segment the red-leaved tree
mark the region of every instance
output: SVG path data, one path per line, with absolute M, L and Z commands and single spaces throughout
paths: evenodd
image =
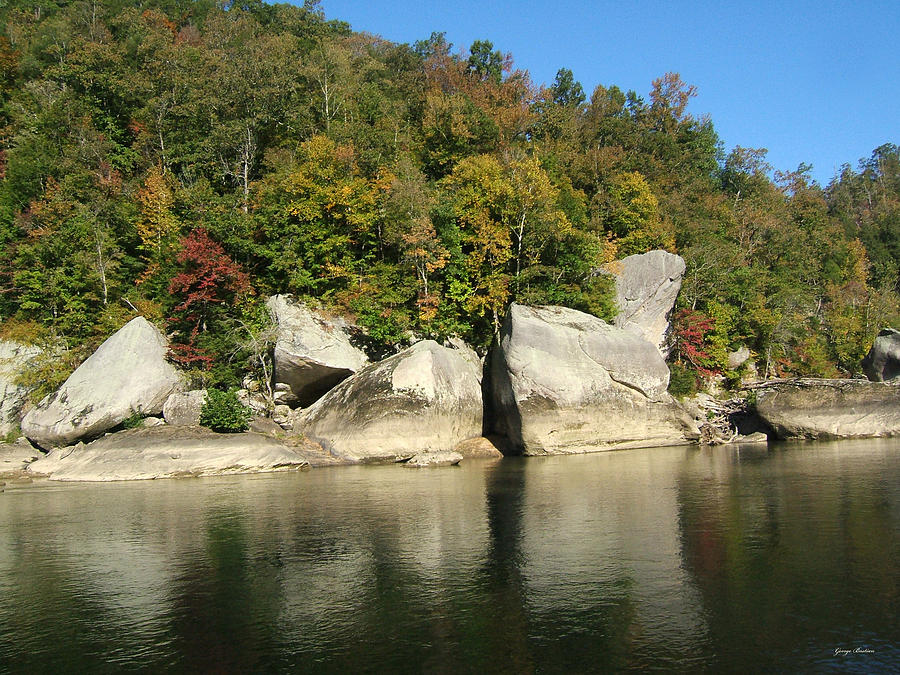
M 701 376 L 708 377 L 718 373 L 714 358 L 707 350 L 706 339 L 707 334 L 714 329 L 714 320 L 698 311 L 690 309 L 681 309 L 675 314 L 672 324 L 672 356 L 677 364 L 692 366 Z
M 197 342 L 200 336 L 205 333 L 220 314 L 249 290 L 249 277 L 227 254 L 220 244 L 211 239 L 204 228 L 196 228 L 180 241 L 181 250 L 176 259 L 181 271 L 171 279 L 168 290 L 176 303 L 166 321 L 175 332 L 170 352 L 171 359 L 186 367 L 211 367 L 214 357 Z

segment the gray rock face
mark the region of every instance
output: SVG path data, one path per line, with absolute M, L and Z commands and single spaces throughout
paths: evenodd
M 204 389 L 185 392 L 175 392 L 168 397 L 163 407 L 163 416 L 167 424 L 175 426 L 194 426 L 199 424 L 202 407 L 207 397 L 207 391 Z
M 863 370 L 869 380 L 876 382 L 895 382 L 900 383 L 900 331 L 888 328 L 880 331 L 867 355 L 861 363 Z
M 491 355 L 490 388 L 496 432 L 507 438 L 513 450 L 529 455 L 579 453 L 616 448 L 686 443 L 684 414 L 666 392 L 669 371 L 660 353 L 654 345 L 628 331 L 612 326 L 597 318 L 571 309 L 556 307 L 529 307 L 513 304 L 507 316 L 498 345 Z
M 108 435 L 91 443 L 56 449 L 28 465 L 29 472 L 61 481 L 100 481 L 131 480 L 296 470 L 306 465 L 307 461 L 301 454 L 271 438 L 255 433 L 219 434 L 197 427 L 160 426 Z
M 344 321 L 328 319 L 293 301 L 290 296 L 276 295 L 269 298 L 266 304 L 271 316 L 277 327 L 276 342 L 274 353 L 274 383 L 289 385 L 293 398 L 281 396 L 279 402 L 307 407 L 350 375 L 362 368 L 369 362 L 365 354 L 350 342 L 351 327 Z
M 263 417 L 255 417 L 250 424 L 249 431 L 265 435 L 274 436 L 282 435 L 283 429 L 276 422 L 269 418 Z
M 40 353 L 40 348 L 9 341 L 0 341 L 0 434 L 4 435 L 16 428 L 19 424 L 20 413 L 27 400 L 28 391 L 23 387 L 15 383 L 15 379 L 28 365 L 30 361 Z
M 900 434 L 900 387 L 882 383 L 853 380 L 800 379 L 768 383 L 757 390 L 756 410 L 758 414 L 775 432 L 779 438 L 829 439 L 892 436 Z
M 22 419 L 22 434 L 41 447 L 65 446 L 82 439 L 94 438 L 119 424 L 136 411 L 149 415 L 158 415 L 169 396 L 181 386 L 181 378 L 177 370 L 165 360 L 168 345 L 163 335 L 143 317 L 136 317 L 106 340 L 66 381 L 58 391 L 43 400 Z
M 615 276 L 616 284 L 617 305 L 620 311 L 614 322 L 615 326 L 622 328 L 642 337 L 659 348 L 663 353 L 667 353 L 666 336 L 669 325 L 668 318 L 680 289 L 686 263 L 681 257 L 661 250 L 656 250 L 643 254 L 629 256 L 609 266 L 609 271 Z
M 751 353 L 749 349 L 745 346 L 741 346 L 738 350 L 727 353 L 727 365 L 730 370 L 734 370 L 740 367 L 750 359 Z
M 482 432 L 481 370 L 464 351 L 443 347 L 430 340 L 426 340 L 380 362 L 366 367 L 340 384 L 309 408 L 295 417 L 294 427 L 336 456 L 358 462 L 406 460 L 422 452 L 450 451 L 463 440 L 480 436 Z
M 272 421 L 276 423 L 283 430 L 291 430 L 293 427 L 292 417 L 293 417 L 291 408 L 287 405 L 279 404 L 274 407 L 272 417 Z

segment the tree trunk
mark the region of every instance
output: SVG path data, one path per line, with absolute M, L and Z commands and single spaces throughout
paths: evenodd
M 243 190 L 243 204 L 242 208 L 244 213 L 248 213 L 249 193 L 249 178 L 250 168 L 255 152 L 255 145 L 249 125 L 246 129 L 246 136 L 244 140 L 242 151 L 242 173 L 241 177 Z

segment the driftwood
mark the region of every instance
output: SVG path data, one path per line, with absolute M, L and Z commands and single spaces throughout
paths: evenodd
M 723 401 L 710 398 L 697 401 L 698 406 L 706 413 L 707 419 L 700 427 L 700 444 L 705 445 L 718 445 L 731 443 L 739 434 L 733 420 L 736 415 L 746 413 L 748 408 L 747 400 L 742 398 L 734 398 Z
M 753 391 L 776 387 L 780 385 L 788 385 L 800 388 L 807 388 L 814 387 L 818 388 L 827 387 L 844 390 L 862 379 L 847 379 L 793 378 L 773 378 L 771 379 L 743 383 L 742 388 L 746 390 Z

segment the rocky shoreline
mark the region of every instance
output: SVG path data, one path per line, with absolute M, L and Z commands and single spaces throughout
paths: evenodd
M 1 408 L 7 431 L 20 423 L 24 437 L 0 450 L 0 477 L 40 476 L 62 481 L 111 481 L 298 470 L 318 466 L 394 461 L 409 467 L 449 466 L 469 457 L 564 454 L 691 443 L 748 442 L 795 438 L 833 439 L 900 435 L 900 389 L 897 385 L 897 331 L 883 330 L 864 365 L 871 381 L 808 379 L 747 384 L 751 405 L 727 409 L 712 401 L 679 402 L 667 393 L 670 373 L 664 357 L 667 317 L 675 302 L 685 264 L 675 255 L 656 251 L 622 260 L 608 273 L 615 274 L 621 312 L 614 325 L 567 307 L 511 305 L 493 349 L 482 359 L 463 342 L 422 340 L 381 361 L 371 362 L 354 342 L 355 327 L 343 320 L 328 318 L 284 296 L 274 296 L 267 302 L 275 329 L 271 382 L 249 382 L 239 395 L 259 414 L 248 433 L 218 434 L 197 426 L 206 391 L 188 389 L 181 374 L 166 361 L 167 339 L 143 317 L 133 319 L 101 345 L 57 391 L 29 409 L 12 373 L 26 365 L 34 350 L 11 342 L 0 345 L 6 357 Z M 135 415 L 144 428 L 121 430 Z M 710 434 L 713 417 L 725 430 Z

